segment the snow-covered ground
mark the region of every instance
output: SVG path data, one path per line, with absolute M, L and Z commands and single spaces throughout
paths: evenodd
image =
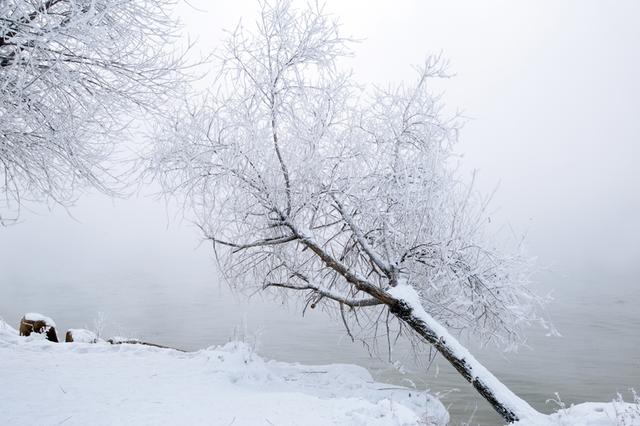
M 446 424 L 449 416 L 441 403 L 433 397 L 422 392 L 375 382 L 365 369 L 351 365 L 311 366 L 264 360 L 243 343 L 235 342 L 190 353 L 132 344 L 113 345 L 106 343 L 50 343 L 39 334 L 21 338 L 15 330 L 0 321 L 0 424 L 15 425 L 178 424 L 237 425 L 398 425 Z
M 190 353 L 135 344 L 81 343 L 50 343 L 41 335 L 23 337 L 0 319 L 0 424 L 21 425 L 203 424 L 220 425 L 445 425 L 450 417 L 440 402 L 427 393 L 375 382 L 365 369 L 352 365 L 334 365 L 314 366 L 267 361 L 258 356 L 246 344 L 235 342 Z M 561 410 L 549 416 L 537 415 L 516 425 L 521 426 L 640 426 L 640 404 L 619 403 L 585 403 Z

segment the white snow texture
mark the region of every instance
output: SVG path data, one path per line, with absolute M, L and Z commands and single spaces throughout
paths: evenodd
M 312 366 L 264 360 L 243 343 L 235 342 L 190 353 L 139 345 L 98 343 L 53 343 L 36 334 L 20 338 L 15 330 L 0 320 L 0 424 L 23 425 L 41 424 L 92 425 L 132 424 L 285 425 L 445 425 L 449 417 L 442 404 L 433 396 L 420 391 L 376 383 L 365 369 L 354 365 L 338 365 Z

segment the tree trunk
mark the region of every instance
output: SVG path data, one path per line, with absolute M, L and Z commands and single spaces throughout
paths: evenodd
M 539 413 L 526 402 L 516 395 L 502 383 L 470 354 L 454 337 L 447 332 L 445 328 L 436 321 L 422 309 L 418 309 L 401 299 L 394 304 L 389 305 L 391 313 L 408 325 L 436 349 L 491 405 L 498 414 L 508 423 L 539 415 Z

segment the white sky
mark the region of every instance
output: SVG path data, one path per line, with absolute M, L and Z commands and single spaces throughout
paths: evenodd
M 636 164 L 640 157 L 640 24 L 640 1 L 521 1 L 420 1 L 328 0 L 326 9 L 338 15 L 345 34 L 365 39 L 355 47 L 354 72 L 361 81 L 379 83 L 412 78 L 411 65 L 420 63 L 429 52 L 444 52 L 457 76 L 445 84 L 447 104 L 464 110 L 472 118 L 461 135 L 458 151 L 464 154 L 465 170 L 480 169 L 480 188 L 486 191 L 501 183 L 493 202 L 500 220 L 513 226 L 518 234 L 526 233 L 530 253 L 559 271 L 627 271 L 630 275 L 640 269 L 640 173 Z M 0 270 L 22 280 L 35 273 L 63 278 L 85 272 L 88 276 L 105 269 L 122 269 L 141 274 L 158 266 L 177 275 L 199 268 L 209 274 L 208 250 L 193 251 L 198 243 L 198 234 L 186 224 L 167 219 L 164 204 L 147 199 L 113 200 L 95 195 L 83 198 L 71 212 L 80 222 L 73 221 L 61 208 L 36 215 L 25 213 L 21 224 L 0 230 Z M 189 33 L 200 38 L 202 50 L 215 47 L 222 35 L 221 28 L 232 28 L 243 15 L 248 26 L 257 8 L 255 1 L 189 1 L 204 12 L 184 9 Z

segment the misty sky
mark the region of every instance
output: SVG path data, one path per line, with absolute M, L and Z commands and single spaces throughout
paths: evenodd
M 610 273 L 620 271 L 631 276 L 640 265 L 640 172 L 636 163 L 640 158 L 640 48 L 639 1 L 451 2 L 417 1 L 328 0 L 326 8 L 340 18 L 344 33 L 364 40 L 354 47 L 356 56 L 350 63 L 359 81 L 379 84 L 413 78 L 412 65 L 420 63 L 428 53 L 444 52 L 457 76 L 445 83 L 445 100 L 451 107 L 462 109 L 469 118 L 456 151 L 463 155 L 463 174 L 479 168 L 479 188 L 487 193 L 500 184 L 493 204 L 496 220 L 513 228 L 516 235 L 527 234 L 528 252 L 565 278 L 567 271 Z M 137 276 L 160 275 L 178 277 L 188 274 L 215 274 L 207 248 L 198 249 L 199 235 L 187 222 L 174 219 L 175 211 L 167 212 L 163 203 L 144 197 L 113 201 L 102 195 L 88 194 L 70 212 L 74 220 L 63 209 L 23 211 L 21 224 L 0 229 L 0 280 L 59 279 L 126 274 Z M 198 10 L 183 8 L 188 33 L 199 38 L 199 50 L 214 48 L 222 35 L 222 28 L 233 28 L 241 15 L 248 26 L 257 8 L 255 1 L 189 1 Z M 613 280 L 606 285 L 623 285 Z

